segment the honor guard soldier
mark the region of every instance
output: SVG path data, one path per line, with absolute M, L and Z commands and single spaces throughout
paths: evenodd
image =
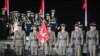
M 13 12 L 10 12 L 9 15 L 9 23 L 14 23 L 12 18 L 13 14 Z
M 37 55 L 38 46 L 37 33 L 37 29 L 35 25 L 32 26 L 33 32 L 31 32 L 29 36 L 29 40 L 31 51 L 31 55 Z
M 84 38 L 85 36 L 85 29 L 84 31 L 83 26 L 80 21 L 76 22 L 79 24 L 79 31 L 80 29 L 83 33 Z
M 97 30 L 96 29 L 96 24 L 95 23 L 91 23 L 90 25 L 90 29 L 91 30 L 87 31 L 86 36 L 86 41 L 88 44 L 89 56 L 96 56 L 96 49 L 97 47 L 95 46 L 99 44 L 99 34 Z
M 16 24 L 14 23 L 18 23 L 19 18 L 18 14 L 20 13 L 17 11 L 12 11 L 9 17 L 11 19 L 9 19 L 12 23 Z
M 40 25 L 41 20 L 39 19 L 39 15 L 37 14 L 35 14 L 35 19 L 33 19 L 34 25 L 36 25 L 36 27 L 39 27 Z
M 39 14 L 38 20 L 40 21 L 40 25 L 44 19 L 45 21 L 43 14 L 39 13 L 38 16 Z
M 1 31 L 0 36 L 1 41 L 2 40 L 6 40 L 7 38 L 7 33 L 6 35 L 7 29 L 8 16 L 6 12 L 6 8 L 2 8 L 2 11 L 0 15 L 0 33 Z
M 27 32 L 26 34 L 28 37 L 31 30 L 32 25 L 30 24 L 32 24 L 31 22 L 31 18 L 30 14 L 31 16 L 31 11 L 27 11 L 26 14 L 26 18 L 25 22 L 26 28 L 27 29 L 26 32 Z
M 17 11 L 13 11 L 13 17 L 14 23 L 18 23 L 19 21 L 19 17 L 21 16 L 18 16 L 19 12 Z
M 24 25 L 25 23 L 26 18 L 24 13 L 22 13 L 20 18 L 19 22 L 22 22 Z
M 43 43 L 43 40 L 41 42 L 39 42 L 39 49 L 38 49 L 38 53 L 42 53 L 42 56 L 48 56 L 48 50 L 50 50 L 48 49 L 48 41 Z M 45 20 L 41 21 L 45 23 Z M 41 29 L 40 27 L 42 26 L 39 27 L 39 31 Z M 46 38 L 44 38 L 44 41 L 46 40 Z M 39 56 L 41 55 L 39 54 Z M 41 32 L 42 33 L 42 31 Z M 48 39 L 48 40 L 50 40 Z M 42 24 L 41 24 L 42 25 Z M 43 32 L 44 32 L 44 31 Z M 48 32 L 48 31 L 47 31 Z
M 31 12 L 30 18 L 32 19 L 30 19 L 31 21 L 32 26 L 34 23 L 35 16 L 33 12 Z
M 18 22 L 19 19 L 18 14 L 20 12 L 16 11 L 13 11 L 14 16 L 13 14 L 13 16 L 14 22 Z
M 56 39 L 55 32 L 51 30 L 51 25 L 47 25 L 47 27 L 49 35 L 49 40 L 47 41 L 48 43 L 48 48 L 49 46 L 48 50 L 49 48 L 48 52 L 49 50 L 49 55 L 52 55 L 52 53 L 54 46 L 56 42 Z
M 8 39 L 12 39 L 12 38 L 14 34 L 13 30 L 14 28 L 12 23 L 9 23 L 7 31 L 8 37 Z
M 81 30 L 79 30 L 79 24 L 75 24 L 75 29 L 76 30 L 72 31 L 71 36 L 71 44 L 74 45 L 75 51 L 75 56 L 81 56 L 81 45 L 83 45 L 83 34 Z
M 55 16 L 55 10 L 51 10 L 51 17 L 49 21 L 50 21 L 50 25 L 53 27 L 51 27 L 54 32 L 56 30 L 55 26 L 56 28 L 56 24 L 59 24 L 57 22 L 57 18 Z
M 18 24 L 18 29 L 19 30 L 15 31 L 13 41 L 14 41 L 14 45 L 15 49 L 17 55 L 22 55 L 22 48 L 25 46 L 26 40 L 25 36 L 26 37 L 25 31 L 22 30 L 22 25 L 20 24 Z
M 66 47 L 68 46 L 69 40 L 69 34 L 66 30 L 65 32 L 65 24 L 61 24 L 61 30 L 62 31 L 58 32 L 58 40 L 57 41 L 58 43 L 59 55 L 65 55 Z
M 19 20 L 18 11 L 13 11 L 13 17 L 11 18 L 15 21 L 13 22 L 14 24 L 14 32 L 18 29 L 17 24 L 18 26 Z
M 85 29 L 84 31 L 83 26 L 80 21 L 77 22 L 75 22 L 79 24 L 79 30 L 82 31 L 83 35 L 83 39 L 86 39 L 85 38 Z M 81 46 L 82 50 L 81 48 L 81 53 L 86 53 L 86 49 L 87 51 L 86 46 L 87 48 L 85 41 L 86 40 L 82 41 L 84 42 Z
M 22 24 L 22 28 L 25 32 L 26 34 L 25 22 L 26 18 L 24 13 L 23 12 L 20 16 L 19 22 Z
M 49 24 L 50 24 L 50 14 L 48 13 L 46 13 L 46 23 Z
M 26 16 L 29 17 L 30 17 L 31 13 L 31 11 L 29 10 L 27 11 L 26 12 Z
M 81 46 L 81 52 L 83 56 L 83 53 L 87 53 L 87 47 L 86 49 L 87 45 L 85 40 L 84 40 L 82 45 Z M 86 39 L 85 34 L 86 34 L 84 28 L 83 30 L 83 25 L 81 24 L 79 24 L 79 30 L 82 31 L 83 35 L 83 39 Z
M 83 33 L 84 38 L 85 36 L 85 30 L 83 29 L 83 25 L 80 24 L 79 27 L 79 31 L 80 29 Z
M 55 10 L 51 10 L 51 17 L 54 17 L 55 15 Z

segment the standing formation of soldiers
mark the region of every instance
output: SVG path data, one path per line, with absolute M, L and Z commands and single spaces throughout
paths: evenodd
M 44 54 L 47 55 L 52 55 L 52 53 L 54 50 L 52 49 L 56 48 L 57 52 L 58 55 L 63 56 L 67 55 L 66 52 L 66 51 L 68 48 L 69 45 L 71 49 L 71 47 L 75 49 L 73 51 L 75 52 L 71 53 L 76 56 L 82 56 L 82 48 L 83 50 L 82 46 L 85 42 L 83 41 L 85 40 L 84 35 L 82 30 L 80 30 L 81 25 L 79 24 L 75 24 L 74 26 L 75 30 L 73 30 L 71 34 L 71 38 L 69 37 L 69 33 L 66 31 L 65 30 L 66 26 L 65 28 L 66 25 L 65 24 L 61 24 L 61 30 L 62 31 L 58 32 L 57 38 L 55 35 L 55 32 L 51 30 L 51 25 L 47 25 L 47 27 L 49 35 L 49 40 L 45 43 L 44 44 L 42 47 L 40 43 L 37 39 L 37 31 L 38 33 L 36 25 L 33 25 L 32 27 L 33 31 L 30 33 L 29 38 L 30 47 L 31 55 L 38 55 L 38 50 L 39 48 L 43 48 L 44 50 Z M 96 25 L 95 23 L 91 23 L 90 26 L 90 30 L 86 32 L 86 42 L 88 47 L 87 47 L 89 52 L 89 56 L 96 56 L 96 52 L 97 48 L 96 50 L 97 45 L 99 45 L 99 33 L 96 29 Z M 22 47 L 25 46 L 25 31 L 22 30 L 22 25 L 18 25 L 18 30 L 15 32 L 14 37 L 14 46 L 16 51 L 16 55 L 17 54 L 21 55 Z
M 29 36 L 30 33 L 32 29 L 31 30 L 32 26 L 32 25 L 36 25 L 36 27 L 39 27 L 44 19 L 48 25 L 49 24 L 52 25 L 52 29 L 54 30 L 57 23 L 57 18 L 55 16 L 55 10 L 51 10 L 51 15 L 48 13 L 46 13 L 46 18 L 43 18 L 41 14 L 39 13 L 34 13 L 31 11 L 26 11 L 26 14 L 22 13 L 17 12 L 19 11 L 14 11 L 10 12 L 9 19 L 9 23 L 11 23 L 14 27 L 14 31 L 15 33 L 16 29 L 18 29 L 17 25 L 20 21 L 22 23 L 22 27 L 25 31 L 26 32 L 26 36 Z
M 74 54 L 76 56 L 82 56 L 82 51 L 83 47 L 82 47 L 85 42 L 83 41 L 86 40 L 86 43 L 88 47 L 89 56 L 96 56 L 97 50 L 97 48 L 96 48 L 99 44 L 99 33 L 97 29 L 96 31 L 96 25 L 95 23 L 91 23 L 90 26 L 90 30 L 86 32 L 86 39 L 85 37 L 85 33 L 83 29 L 82 30 L 82 25 L 80 23 L 76 23 L 74 26 L 74 30 L 71 33 L 71 37 L 69 36 L 69 32 L 66 31 L 65 28 L 66 30 L 66 26 L 65 24 L 61 24 L 61 31 L 58 32 L 57 37 L 56 37 L 55 33 L 56 27 L 55 29 L 57 22 L 57 18 L 55 16 L 55 10 L 51 10 L 51 16 L 48 12 L 46 15 L 46 18 L 43 18 L 41 14 L 30 12 L 32 11 L 27 11 L 25 15 L 24 13 L 20 14 L 18 11 L 14 11 L 10 13 L 9 18 L 9 22 L 8 22 L 12 27 L 11 29 L 15 28 L 14 29 L 14 33 L 13 42 L 16 54 L 20 56 L 22 55 L 23 47 L 27 46 L 26 45 L 26 36 L 29 36 L 29 44 L 31 55 L 38 55 L 38 50 L 39 48 L 42 49 L 40 48 L 44 49 L 44 54 L 47 55 L 52 55 L 52 53 L 54 50 L 55 47 L 57 49 L 55 49 L 56 51 L 55 52 L 60 56 L 65 56 L 66 54 L 66 50 L 68 49 L 68 45 L 71 49 L 71 47 L 75 49 L 73 51 L 72 54 Z M 41 23 L 44 19 L 45 21 L 45 22 L 47 25 L 47 27 L 49 35 L 49 40 L 45 43 L 43 44 L 45 45 L 41 45 L 37 38 L 37 34 L 39 27 L 41 24 Z M 0 19 L 5 18 L 5 17 L 3 14 L 1 18 L 0 16 Z M 1 22 L 3 23 L 7 20 L 3 19 L 5 21 Z M 3 25 L 1 26 L 5 26 L 7 25 Z M 3 30 L 2 32 L 4 32 Z M 32 30 L 34 31 L 31 31 Z M 11 32 L 12 34 L 12 31 Z

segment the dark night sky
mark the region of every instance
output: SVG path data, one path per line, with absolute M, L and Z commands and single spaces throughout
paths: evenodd
M 60 22 L 64 22 L 67 26 L 71 26 L 78 20 L 79 20 L 83 23 L 81 24 L 84 24 L 84 10 L 82 10 L 82 4 L 83 0 L 75 0 L 77 1 L 73 0 L 45 0 L 46 4 L 45 2 L 46 8 L 45 7 L 46 11 L 46 12 L 50 12 L 51 9 L 55 9 L 56 11 L 56 16 L 62 21 Z M 31 11 L 38 12 L 39 11 L 40 3 L 41 5 L 41 0 L 10 0 L 10 11 L 15 10 L 17 10 L 21 12 L 24 12 L 28 10 L 33 10 Z M 100 11 L 99 6 L 100 8 L 99 4 L 100 5 L 99 1 L 93 0 L 88 0 L 88 19 L 89 23 L 92 21 L 96 21 L 97 25 L 100 26 L 100 24 L 99 19 L 100 19 L 99 15 Z M 0 8 L 3 7 L 4 0 L 0 0 L 0 5 L 1 3 Z

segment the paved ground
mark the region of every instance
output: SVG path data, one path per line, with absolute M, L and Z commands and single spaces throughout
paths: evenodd
M 0 56 L 3 56 L 4 55 L 4 51 L 7 47 L 7 44 L 10 44 L 11 45 L 11 49 L 15 49 L 13 47 L 13 40 L 8 40 L 4 41 L 0 41 Z M 100 56 L 100 50 L 99 52 L 100 48 L 100 45 L 98 48 L 97 56 Z M 28 41 L 27 41 L 25 50 L 26 49 L 27 50 L 29 45 Z M 82 54 L 85 56 L 89 56 L 86 54 Z M 85 53 L 85 51 L 83 52 Z M 27 54 L 27 51 L 26 52 Z

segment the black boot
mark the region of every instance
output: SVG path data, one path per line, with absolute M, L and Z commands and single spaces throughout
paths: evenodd
M 62 55 L 65 56 L 67 55 Z
M 50 55 L 45 55 L 48 56 Z

